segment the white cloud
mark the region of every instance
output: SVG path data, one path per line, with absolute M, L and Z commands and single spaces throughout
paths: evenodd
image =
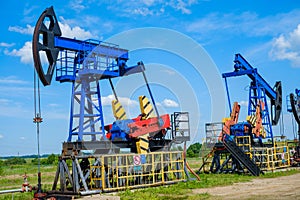
M 150 6 L 154 4 L 155 2 L 155 0 L 142 0 L 145 5 Z
M 92 33 L 83 29 L 78 26 L 76 26 L 72 27 L 63 20 L 61 21 L 63 22 L 59 22 L 59 25 L 61 29 L 63 37 L 74 38 L 82 40 L 94 38 L 97 38 L 91 34 Z M 63 19 L 62 17 L 61 19 Z
M 22 136 L 23 137 L 18 138 L 21 140 L 25 140 L 26 138 Z
M 149 14 L 149 16 L 153 15 L 153 11 L 151 10 L 148 9 L 150 8 L 141 7 L 143 8 L 138 8 L 134 9 L 132 13 L 137 15 L 148 16 Z
M 173 0 L 171 1 L 166 3 L 166 5 L 168 5 L 176 10 L 181 11 L 182 14 L 191 14 L 191 10 L 187 7 L 189 7 L 194 4 L 198 2 L 197 1 L 191 0 L 186 0 L 188 1 L 182 0 Z
M 136 16 L 160 16 L 166 12 L 169 9 L 181 12 L 183 14 L 191 14 L 191 9 L 190 9 L 193 5 L 197 3 L 197 1 L 195 0 L 172 0 L 168 1 L 158 0 L 138 0 L 140 1 L 132 0 L 120 0 L 114 5 L 109 5 L 106 7 L 110 10 L 111 10 L 120 15 L 129 17 Z
M 5 77 L 0 77 L 0 83 L 3 84 L 28 84 L 28 82 L 23 80 L 20 80 L 18 77 L 14 76 L 9 76 Z
M 82 40 L 93 38 L 94 38 L 90 31 L 86 31 L 78 26 L 76 26 L 72 27 L 63 21 L 62 23 L 59 23 L 62 32 L 64 37 L 81 39 Z M 25 64 L 29 64 L 33 65 L 32 47 L 32 43 L 31 41 L 27 41 L 22 48 L 18 49 L 12 49 L 14 50 L 10 51 L 7 49 L 3 50 L 6 55 L 20 57 L 21 62 Z M 33 34 L 33 31 L 30 30 L 34 28 L 28 25 L 27 24 L 27 28 L 17 27 L 10 27 L 11 32 L 12 31 L 19 32 L 23 34 Z M 43 64 L 47 63 L 45 54 L 41 54 L 41 60 L 42 64 Z
M 78 12 L 86 8 L 86 7 L 83 2 L 83 0 L 72 0 L 72 2 L 71 0 L 69 4 L 71 8 L 71 9 L 76 10 L 74 11 Z
M 287 34 L 283 34 L 273 40 L 272 47 L 271 51 L 269 53 L 270 57 L 275 60 L 289 60 L 292 64 L 292 66 L 300 67 L 300 25 L 299 23 L 296 29 L 295 29 L 291 32 Z
M 18 26 L 9 26 L 8 30 L 12 32 L 17 32 L 23 34 L 27 34 L 32 35 L 34 30 L 34 27 L 30 25 L 29 26 L 27 23 L 26 28 Z
M 2 139 L 4 137 L 1 133 L 0 135 L 0 139 Z
M 161 104 L 166 107 L 177 107 L 180 105 L 178 103 L 173 100 L 169 99 L 164 99 Z
M 240 106 L 248 106 L 248 101 L 245 101 L 243 100 L 238 103 Z
M 33 63 L 32 52 L 32 43 L 29 41 L 27 41 L 22 48 L 18 49 L 14 49 L 11 51 L 6 50 L 3 52 L 7 55 L 13 56 L 20 57 L 21 62 L 27 64 L 31 64 Z
M 121 102 L 122 106 L 137 106 L 140 104 L 137 101 L 129 99 L 130 98 L 124 97 L 118 97 L 118 100 Z M 109 95 L 105 97 L 101 97 L 102 105 L 103 106 L 111 106 L 111 101 L 115 99 L 114 96 L 115 95 Z
M 254 12 L 243 12 L 238 15 L 235 13 L 221 13 L 217 12 L 211 13 L 201 18 L 196 19 L 195 21 L 191 21 L 185 22 L 186 30 L 189 32 L 200 34 L 202 36 L 212 37 L 213 33 L 214 39 L 218 36 L 223 39 L 226 34 L 229 36 L 235 37 L 237 35 L 243 34 L 250 37 L 255 36 L 274 36 L 292 29 L 290 27 L 294 27 L 296 22 L 300 20 L 300 10 L 294 10 L 287 13 L 279 13 L 275 15 L 269 15 L 265 17 L 260 17 Z
M 0 47 L 11 47 L 15 45 L 15 43 L 10 43 L 0 42 Z

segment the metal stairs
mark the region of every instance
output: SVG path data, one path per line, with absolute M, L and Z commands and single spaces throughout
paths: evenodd
M 223 142 L 227 150 L 231 153 L 233 157 L 246 167 L 252 175 L 257 176 L 259 176 L 261 172 L 262 173 L 260 169 L 249 157 L 249 156 L 244 153 L 244 151 L 239 148 L 236 144 L 230 137 L 230 136 L 226 134 L 224 137 L 224 138 Z

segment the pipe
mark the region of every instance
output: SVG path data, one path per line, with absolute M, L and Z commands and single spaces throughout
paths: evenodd
M 192 170 L 188 163 L 186 159 L 186 142 L 184 142 L 184 144 L 183 157 L 185 165 L 192 174 L 196 177 L 198 181 L 200 181 L 200 177 Z
M 11 193 L 19 192 L 23 192 L 23 190 L 21 189 L 12 189 L 8 190 L 0 190 L 0 194 Z
M 103 191 L 100 190 L 89 190 L 85 191 L 81 191 L 80 194 L 84 196 L 85 195 L 99 194 Z

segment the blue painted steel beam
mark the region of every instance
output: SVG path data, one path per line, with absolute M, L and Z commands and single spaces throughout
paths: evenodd
M 234 69 L 235 67 L 235 71 L 230 73 L 223 73 L 222 76 L 223 78 L 236 76 L 247 75 L 253 81 L 255 81 L 264 88 L 267 95 L 270 99 L 276 99 L 276 93 L 270 85 L 258 74 L 257 69 L 252 67 L 240 54 L 237 54 L 236 53 L 234 63 L 235 61 Z
M 54 46 L 63 50 L 68 50 L 80 52 L 78 51 L 91 51 L 100 44 L 102 48 L 105 49 L 109 50 L 111 54 L 119 54 L 121 58 L 129 60 L 128 59 L 128 50 L 115 47 L 107 45 L 101 45 L 101 43 L 100 41 L 92 40 L 83 41 L 75 39 L 66 38 L 64 37 L 63 37 L 58 36 L 54 37 Z

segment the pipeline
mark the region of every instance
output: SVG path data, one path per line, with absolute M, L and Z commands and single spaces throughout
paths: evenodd
M 199 182 L 201 180 L 199 176 L 195 173 L 193 169 L 192 170 L 188 163 L 186 159 L 186 142 L 184 142 L 184 144 L 183 157 L 185 165 L 188 169 L 197 179 Z M 188 174 L 187 175 L 189 178 Z
M 28 182 L 26 172 L 24 176 L 23 175 L 24 179 L 24 183 L 23 183 L 21 188 L 19 189 L 14 189 L 4 190 L 0 190 L 0 194 L 12 193 L 21 192 L 30 192 L 32 191 L 32 187 Z
M 22 188 L 20 189 L 16 189 L 4 190 L 0 190 L 0 194 L 13 193 L 19 192 L 23 192 Z

